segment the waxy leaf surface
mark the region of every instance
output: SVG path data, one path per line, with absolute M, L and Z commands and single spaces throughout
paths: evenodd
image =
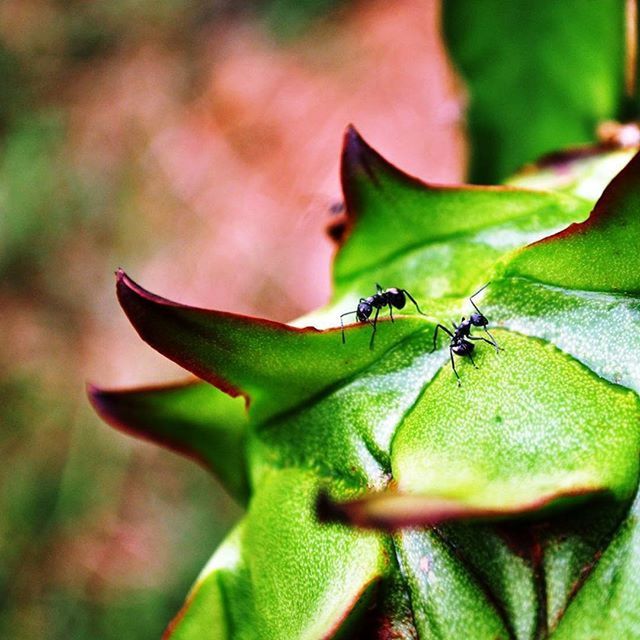
M 375 585 L 388 569 L 390 560 L 382 539 L 374 533 L 366 534 L 338 525 L 321 525 L 315 519 L 315 500 L 318 489 L 318 477 L 308 472 L 292 468 L 269 473 L 257 489 L 245 519 L 216 552 L 198 579 L 169 637 L 184 640 L 211 638 L 215 640 L 297 638 L 309 639 L 331 637 L 347 619 L 352 608 L 362 599 L 368 600 Z
M 638 238 L 639 161 L 635 158 L 606 191 L 585 223 L 591 203 L 573 195 L 508 188 L 451 188 L 424 184 L 391 166 L 350 128 L 345 137 L 342 172 L 346 206 L 342 245 L 336 259 L 336 294 L 328 307 L 298 322 L 298 327 L 181 305 L 149 293 L 120 271 L 117 290 L 123 308 L 144 340 L 209 383 L 248 402 L 244 460 L 236 463 L 249 476 L 250 498 L 246 517 L 206 568 L 171 631 L 172 637 L 188 640 L 202 637 L 205 614 L 223 637 L 271 638 L 376 637 L 379 629 L 401 629 L 404 636 L 455 640 L 461 637 L 535 639 L 573 631 L 597 608 L 588 595 L 590 580 L 606 580 L 603 558 L 623 576 L 633 569 L 634 516 L 626 514 L 637 488 L 640 427 L 636 328 L 640 306 L 634 296 L 640 260 L 631 244 Z M 473 359 L 455 357 L 460 387 L 451 368 L 446 333 L 433 348 L 436 323 L 450 324 L 475 311 L 468 297 L 491 280 L 491 284 L 474 300 L 490 320 L 489 328 L 502 350 L 477 340 Z M 410 290 L 426 315 L 420 315 L 410 302 L 389 321 L 383 308 L 372 350 L 370 325 L 348 326 L 342 344 L 338 315 L 355 308 L 359 298 L 374 294 L 376 284 Z M 612 605 L 625 612 L 640 603 L 634 586 L 622 588 Z M 347 526 L 356 523 L 380 531 L 367 531 Z M 429 524 L 430 530 L 401 528 Z M 476 327 L 473 337 L 489 337 Z M 308 325 L 335 327 L 323 331 Z

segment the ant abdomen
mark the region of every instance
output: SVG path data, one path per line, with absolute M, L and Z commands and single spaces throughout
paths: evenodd
M 451 348 L 454 353 L 459 356 L 466 356 L 471 354 L 474 350 L 475 346 L 473 343 L 463 340 L 458 343 Z
M 406 297 L 404 292 L 399 290 L 395 288 L 392 288 L 387 290 L 386 294 L 388 298 L 389 303 L 394 307 L 399 310 L 403 308 L 406 304 Z

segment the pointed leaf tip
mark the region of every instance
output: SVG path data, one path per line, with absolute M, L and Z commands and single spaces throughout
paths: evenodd
M 586 220 L 572 225 L 561 231 L 529 245 L 514 255 L 505 267 L 505 276 L 518 277 L 566 289 L 622 293 L 628 294 L 640 292 L 640 261 L 638 257 L 637 247 L 640 242 L 640 220 L 638 216 L 640 196 L 640 153 L 635 155 L 607 187 Z
M 91 403 L 100 417 L 113 427 L 127 434 L 159 444 L 196 460 L 213 472 L 232 495 L 241 502 L 246 502 L 249 494 L 249 486 L 245 455 L 245 444 L 247 415 L 241 400 L 232 398 L 211 386 L 193 379 L 160 387 L 156 386 L 116 390 L 105 390 L 91 384 L 87 384 L 87 392 Z
M 362 171 L 374 185 L 379 185 L 379 179 L 377 173 L 376 165 L 392 167 L 392 166 L 365 141 L 353 125 L 348 125 L 344 135 L 341 162 L 341 179 L 347 211 L 353 211 L 354 199 L 355 195 L 351 187 L 351 181 Z
M 320 392 L 378 360 L 385 351 L 409 335 L 428 328 L 423 318 L 404 318 L 387 331 L 378 331 L 375 350 L 369 349 L 369 332 L 365 326 L 349 328 L 349 339 L 346 345 L 340 340 L 341 332 L 338 328 L 321 331 L 312 327 L 298 328 L 272 321 L 225 312 L 186 306 L 165 299 L 148 292 L 122 273 L 118 275 L 117 294 L 124 311 L 143 340 L 164 355 L 194 374 L 232 396 L 242 395 L 251 400 L 251 411 L 255 417 L 258 413 L 263 418 L 291 409 Z

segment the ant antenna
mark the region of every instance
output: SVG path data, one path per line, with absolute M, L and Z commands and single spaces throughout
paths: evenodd
M 470 295 L 469 300 L 476 311 L 481 315 L 483 315 L 473 300 L 473 298 L 477 296 L 479 294 L 491 284 L 491 280 L 483 286 L 478 290 L 471 296 Z
M 473 298 L 479 294 L 491 284 L 491 281 L 487 283 L 472 295 L 469 299 L 471 303 L 475 309 L 480 315 L 484 317 L 484 316 L 473 300 Z M 498 346 L 495 339 L 484 325 L 483 329 L 485 333 L 489 336 L 493 345 L 498 352 L 502 348 Z
M 491 281 L 489 281 L 479 289 L 472 295 L 471 295 L 469 299 L 472 301 L 473 299 L 491 284 Z

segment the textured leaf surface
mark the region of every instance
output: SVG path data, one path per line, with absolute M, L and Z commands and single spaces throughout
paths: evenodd
M 470 571 L 459 561 L 453 548 L 435 531 L 408 531 L 398 534 L 397 543 L 402 570 L 406 573 L 415 614 L 416 624 L 420 638 L 440 640 L 468 637 L 471 630 L 475 639 L 482 640 L 508 639 L 510 635 L 503 621 L 482 587 Z
M 473 628 L 473 637 L 535 639 L 562 632 L 567 610 L 590 611 L 591 599 L 577 605 L 606 556 L 624 573 L 633 567 L 614 550 L 633 521 L 626 514 L 638 482 L 639 429 L 637 334 L 640 306 L 632 293 L 639 260 L 627 242 L 635 242 L 640 219 L 635 213 L 640 187 L 636 158 L 606 191 L 588 222 L 566 227 L 587 217 L 590 201 L 570 195 L 505 188 L 444 188 L 425 185 L 393 168 L 350 129 L 345 137 L 342 176 L 347 208 L 346 238 L 336 260 L 337 293 L 329 306 L 299 324 L 338 325 L 338 316 L 375 291 L 375 283 L 405 288 L 416 297 L 427 317 L 418 316 L 410 302 L 392 322 L 379 320 L 374 349 L 369 349 L 371 326 L 347 327 L 344 346 L 338 329 L 293 328 L 273 322 L 182 306 L 149 293 L 120 272 L 117 289 L 123 307 L 141 336 L 158 350 L 218 387 L 248 400 L 246 455 L 252 493 L 244 523 L 206 569 L 172 632 L 178 638 L 198 637 L 201 613 L 211 608 L 228 637 L 323 637 L 335 633 L 364 633 L 373 619 L 410 637 L 457 638 Z M 503 352 L 477 341 L 473 359 L 456 358 L 461 387 L 451 369 L 445 334 L 432 352 L 434 327 L 475 311 L 467 297 L 491 279 L 491 284 L 477 299 Z M 337 524 L 319 524 L 314 512 L 317 493 L 327 496 L 318 506 L 320 516 L 391 529 L 408 524 L 438 525 L 428 531 L 364 532 Z M 638 601 L 632 587 L 619 592 L 621 612 Z M 599 287 L 581 289 L 589 272 Z
M 638 604 L 640 589 L 640 551 L 639 502 L 637 498 L 630 513 L 615 534 L 613 540 L 597 563 L 589 578 L 575 596 L 552 638 L 558 640 L 581 638 L 640 638 L 640 611 Z
M 580 143 L 594 142 L 597 124 L 604 120 L 620 117 L 624 106 L 624 0 L 600 0 L 594 3 L 577 0 L 532 3 L 525 0 L 447 0 L 443 5 L 443 26 L 448 51 L 468 86 L 469 100 L 467 118 L 471 149 L 470 177 L 473 182 L 492 183 L 506 178 L 526 163 L 534 161 L 543 154 Z
M 92 403 L 100 415 L 112 425 L 196 458 L 213 472 L 232 495 L 242 502 L 247 500 L 249 493 L 246 459 L 246 440 L 247 418 L 242 399 L 234 399 L 205 383 L 198 381 L 161 387 L 111 391 L 90 386 L 89 393 Z
M 389 569 L 390 561 L 382 539 L 374 534 L 365 535 L 339 525 L 322 526 L 315 521 L 315 500 L 319 479 L 312 474 L 294 468 L 270 473 L 258 488 L 242 526 L 233 532 L 214 555 L 196 583 L 170 637 L 181 640 L 234 639 L 324 638 L 332 636 L 347 618 L 351 609 Z M 210 627 L 203 623 L 203 618 L 211 623 Z
M 638 421 L 640 414 L 636 395 L 629 391 L 603 384 L 589 370 L 548 343 L 511 333 L 496 331 L 494 335 L 504 352 L 482 351 L 477 358 L 478 370 L 464 364 L 464 385 L 458 390 L 448 369 L 443 369 L 428 387 L 395 436 L 392 453 L 392 472 L 400 491 L 462 500 L 470 506 L 490 510 L 508 510 L 519 504 L 536 502 L 547 503 L 557 495 L 561 497 L 607 490 L 623 501 L 633 493 L 637 479 Z
M 347 213 L 347 240 L 336 257 L 334 275 L 336 288 L 329 315 L 321 319 L 335 322 L 336 309 L 342 312 L 354 309 L 354 299 L 374 292 L 376 281 L 387 287 L 399 286 L 409 290 L 428 314 L 448 312 L 454 299 L 470 294 L 485 283 L 497 259 L 512 250 L 541 238 L 587 216 L 590 207 L 587 201 L 562 194 L 503 187 L 445 187 L 426 184 L 398 170 L 369 146 L 351 127 L 345 135 L 341 173 Z
M 630 294 L 640 292 L 640 272 L 638 268 L 638 249 L 640 245 L 640 224 L 636 223 L 640 215 L 640 192 L 638 185 L 640 178 L 640 156 L 636 155 L 619 175 L 614 179 L 597 204 L 587 221 L 573 225 L 558 234 L 544 239 L 520 252 L 508 265 L 505 276 L 521 277 L 567 289 L 575 289 L 587 291 L 601 291 Z

